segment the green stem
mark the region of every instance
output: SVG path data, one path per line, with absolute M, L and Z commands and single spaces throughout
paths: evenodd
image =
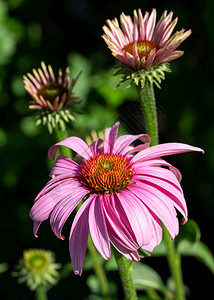
M 121 280 L 125 296 L 125 300 L 137 300 L 137 297 L 133 282 L 131 268 L 131 263 L 126 257 L 119 253 L 116 249 L 112 247 L 115 258 L 118 266 L 118 270 L 120 275 Z
M 154 91 L 152 83 L 147 82 L 142 90 L 140 86 L 136 86 L 138 93 L 140 103 L 145 124 L 146 133 L 150 135 L 151 139 L 151 146 L 158 144 L 158 125 L 157 118 L 156 105 Z M 183 289 L 183 284 L 181 268 L 180 263 L 180 257 L 178 253 L 177 254 L 175 249 L 173 240 L 172 240 L 168 231 L 164 225 L 163 226 L 164 238 L 167 249 L 167 256 L 170 269 L 172 276 L 173 276 L 176 288 L 176 300 L 185 300 Z
M 45 289 L 43 285 L 39 285 L 36 289 L 35 291 L 36 295 L 36 299 L 39 300 L 46 300 L 48 299 L 47 296 Z
M 89 237 L 88 244 L 88 249 L 93 261 L 94 265 L 94 270 L 99 280 L 103 295 L 105 300 L 111 300 L 109 287 L 108 283 L 103 267 L 99 260 L 98 255 L 98 254 L 93 243 L 91 239 L 91 237 Z M 57 142 L 61 141 L 69 136 L 66 130 L 63 131 L 61 130 L 57 127 L 55 127 L 55 133 L 57 138 Z M 61 146 L 60 148 L 61 154 L 71 158 L 71 151 L 66 147 Z
M 136 86 L 138 94 L 144 120 L 145 130 L 146 133 L 150 135 L 151 139 L 151 146 L 159 144 L 158 143 L 158 125 L 157 118 L 156 105 L 154 91 L 153 86 L 151 83 L 147 82 L 144 87 L 145 88 L 141 89 L 140 85 Z
M 176 289 L 176 300 L 183 300 L 185 299 L 184 294 L 182 278 L 181 264 L 180 260 L 180 256 L 176 251 L 173 240 L 171 238 L 169 233 L 167 229 L 164 225 L 162 225 L 164 236 L 165 243 L 167 247 L 168 253 L 168 261 L 171 273 L 173 275 L 175 283 Z
M 108 282 L 106 275 L 98 257 L 97 252 L 95 248 L 92 240 L 90 236 L 89 235 L 88 244 L 88 249 L 92 259 L 95 272 L 99 280 L 104 298 L 104 299 L 109 300 L 111 299 Z

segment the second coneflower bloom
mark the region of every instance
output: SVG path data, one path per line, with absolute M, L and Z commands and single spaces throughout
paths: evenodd
M 120 16 L 120 25 L 116 17 L 113 21 L 107 20 L 108 26 L 102 26 L 105 34 L 102 36 L 114 56 L 126 66 L 134 70 L 149 70 L 155 67 L 160 66 L 181 56 L 185 52 L 175 49 L 191 34 L 191 30 L 186 31 L 183 29 L 172 34 L 178 19 L 178 18 L 173 19 L 173 12 L 168 13 L 165 10 L 160 19 L 156 25 L 156 9 L 153 9 L 150 15 L 147 11 L 143 17 L 141 10 L 139 9 L 134 11 L 133 19 L 129 16 L 122 13 Z M 161 70 L 163 71 L 167 71 L 166 67 Z
M 73 88 L 77 81 L 81 73 L 81 71 L 76 78 L 71 80 L 70 75 L 70 70 L 68 66 L 63 77 L 61 68 L 59 70 L 57 80 L 52 69 L 51 65 L 46 66 L 44 62 L 41 63 L 41 68 L 33 69 L 33 75 L 29 73 L 25 76 L 23 76 L 25 89 L 26 89 L 33 99 L 33 101 L 29 106 L 30 110 L 31 109 L 37 110 L 39 112 L 37 124 L 47 124 L 50 132 L 52 132 L 54 127 L 59 124 L 63 130 L 65 127 L 65 122 L 73 121 L 74 118 L 68 106 L 74 101 L 81 97 L 74 97 L 72 93 L 73 92 Z

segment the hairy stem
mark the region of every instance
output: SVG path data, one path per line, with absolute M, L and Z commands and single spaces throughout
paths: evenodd
M 146 133 L 150 135 L 151 139 L 151 146 L 158 144 L 158 128 L 157 115 L 156 104 L 153 86 L 151 83 L 147 82 L 142 90 L 140 85 L 136 86 L 138 94 L 142 112 L 145 124 L 145 129 Z M 170 269 L 172 276 L 173 276 L 176 288 L 176 300 L 183 300 L 185 299 L 184 295 L 182 275 L 180 263 L 180 257 L 176 250 L 174 246 L 174 242 L 171 238 L 169 233 L 165 226 L 163 225 L 164 240 L 167 247 L 167 256 Z
M 153 86 L 151 83 L 147 82 L 144 87 L 145 88 L 141 89 L 140 85 L 136 86 L 143 116 L 144 120 L 145 130 L 146 133 L 150 135 L 151 139 L 151 146 L 159 144 L 158 143 L 158 124 L 157 119 L 156 104 Z
M 113 252 L 118 266 L 118 270 L 120 275 L 121 280 L 125 296 L 125 300 L 137 300 L 137 297 L 133 282 L 131 268 L 131 263 L 126 257 L 121 254 L 114 248 L 113 247 Z

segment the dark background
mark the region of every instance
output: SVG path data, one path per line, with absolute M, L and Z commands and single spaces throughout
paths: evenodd
M 32 222 L 28 215 L 31 206 L 36 195 L 48 180 L 48 171 L 50 167 L 47 160 L 47 150 L 55 141 L 54 136 L 49 134 L 45 127 L 35 127 L 33 115 L 27 108 L 30 97 L 23 88 L 22 75 L 40 66 L 42 60 L 51 65 L 56 72 L 60 66 L 63 70 L 70 64 L 75 77 L 82 67 L 83 73 L 77 86 L 76 92 L 80 91 L 83 100 L 78 107 L 80 114 L 71 130 L 72 134 L 85 137 L 90 129 L 102 129 L 120 119 L 124 130 L 137 134 L 144 130 L 142 121 L 137 112 L 136 94 L 134 90 L 121 87 L 117 90 L 113 90 L 114 83 L 117 83 L 117 78 L 111 79 L 112 67 L 115 61 L 101 37 L 103 33 L 102 28 L 106 19 L 118 18 L 121 12 L 131 15 L 135 7 L 150 11 L 153 7 L 157 8 L 159 18 L 164 10 L 172 10 L 179 19 L 176 30 L 192 28 L 192 35 L 178 48 L 185 51 L 185 55 L 171 63 L 172 73 L 167 74 L 160 90 L 155 88 L 159 116 L 160 142 L 182 142 L 198 146 L 205 150 L 205 155 L 193 153 L 170 157 L 169 161 L 181 170 L 183 177 L 182 183 L 189 210 L 189 217 L 197 222 L 201 230 L 201 240 L 213 251 L 213 222 L 214 211 L 213 207 L 214 131 L 213 113 L 214 109 L 214 80 L 213 76 L 214 62 L 213 48 L 214 44 L 213 24 L 214 4 L 213 0 L 201 1 L 98 1 L 81 0 L 77 1 L 67 0 L 52 1 L 46 0 L 9 0 L 0 2 L 0 141 L 1 175 L 2 180 L 0 210 L 1 214 L 0 231 L 1 240 L 0 251 L 0 260 L 8 264 L 8 270 L 0 276 L 0 291 L 1 299 L 33 299 L 33 294 L 23 285 L 17 285 L 16 279 L 11 277 L 11 272 L 25 249 L 36 247 L 50 249 L 56 253 L 57 262 L 64 263 L 69 262 L 68 243 L 57 239 L 52 232 L 48 223 L 44 223 L 40 230 L 39 239 L 35 239 L 32 234 Z M 195 258 L 185 257 L 182 261 L 184 282 L 189 287 L 190 293 L 187 299 L 209 299 L 213 292 L 213 274 Z M 82 277 L 76 277 L 72 274 L 57 286 L 50 291 L 50 299 L 86 299 L 90 292 L 86 282 L 89 271 L 84 271 Z M 145 259 L 162 277 L 165 282 L 169 274 L 165 258 Z M 113 271 L 110 278 L 119 284 L 119 278 Z M 68 237 L 70 223 L 66 222 L 65 231 Z M 105 84 L 110 86 L 105 90 Z

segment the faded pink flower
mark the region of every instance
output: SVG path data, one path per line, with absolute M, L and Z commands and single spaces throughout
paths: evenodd
M 69 67 L 67 67 L 64 78 L 63 78 L 61 69 L 59 69 L 58 76 L 58 81 L 56 79 L 51 66 L 48 64 L 48 69 L 43 61 L 41 64 L 42 68 L 37 69 L 33 69 L 34 76 L 29 73 L 25 76 L 23 76 L 24 80 L 25 88 L 33 98 L 35 102 L 35 104 L 28 105 L 30 109 L 34 109 L 54 111 L 58 111 L 67 106 L 67 105 L 75 100 L 81 97 L 72 97 L 72 91 L 75 84 L 78 79 L 80 74 L 76 78 L 71 81 L 70 76 L 70 71 Z
M 102 36 L 115 57 L 127 66 L 136 70 L 143 69 L 147 70 L 178 58 L 184 53 L 183 51 L 175 50 L 191 33 L 191 30 L 186 31 L 183 29 L 171 35 L 178 19 L 176 17 L 172 22 L 173 12 L 170 12 L 167 16 L 167 11 L 164 12 L 156 25 L 156 9 L 153 9 L 150 15 L 147 11 L 143 17 L 141 10 L 139 8 L 138 11 L 134 10 L 133 22 L 130 16 L 126 16 L 123 12 L 120 16 L 120 25 L 116 17 L 113 21 L 107 20 L 108 26 L 102 26 L 105 34 Z
M 81 275 L 87 244 L 89 231 L 96 248 L 105 260 L 111 257 L 110 242 L 122 254 L 131 260 L 140 260 L 137 250 L 141 248 L 150 252 L 161 242 L 162 236 L 161 221 L 166 226 L 173 239 L 179 232 L 179 224 L 176 209 L 183 215 L 183 223 L 187 222 L 187 208 L 182 189 L 180 185 L 181 175 L 178 169 L 159 157 L 191 151 L 203 151 L 202 149 L 181 143 L 168 143 L 150 147 L 150 138 L 147 134 L 133 135 L 124 135 L 117 138 L 119 123 L 105 130 L 105 141 L 99 139 L 89 146 L 81 139 L 77 137 L 70 137 L 56 144 L 49 149 L 49 158 L 54 159 L 59 145 L 68 147 L 78 154 L 82 158 L 82 162 L 78 163 L 65 156 L 58 156 L 49 176 L 53 177 L 39 193 L 29 214 L 34 222 L 34 231 L 35 237 L 42 221 L 50 218 L 50 224 L 57 237 L 64 239 L 61 232 L 65 222 L 77 205 L 82 201 L 82 205 L 77 212 L 72 224 L 69 241 L 70 254 L 75 274 Z M 137 139 L 145 143 L 137 146 L 129 146 Z

